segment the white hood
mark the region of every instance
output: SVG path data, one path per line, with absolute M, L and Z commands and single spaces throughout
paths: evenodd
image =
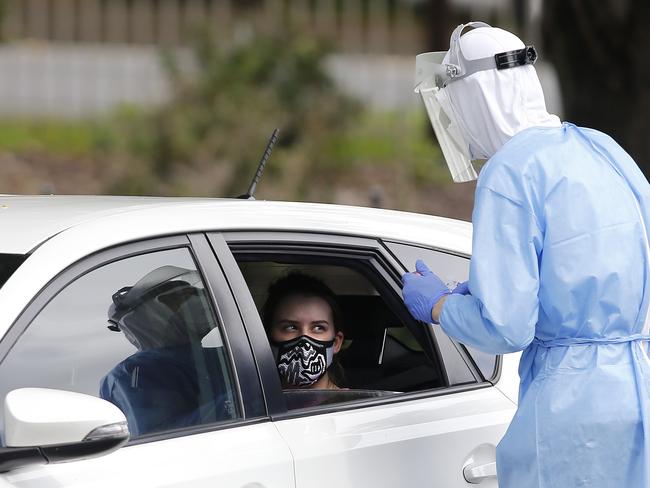
M 512 136 L 527 128 L 537 126 L 558 126 L 562 124 L 558 117 L 547 112 L 544 95 L 535 69 L 531 64 L 510 69 L 497 70 L 493 69 L 479 71 L 449 84 L 444 88 L 458 117 L 460 126 L 472 148 L 472 154 L 480 158 L 487 159 L 494 155 Z M 502 52 L 520 49 L 526 47 L 518 37 L 502 29 L 490 27 L 480 27 L 470 31 L 460 37 L 460 47 L 465 58 L 469 60 L 489 57 Z

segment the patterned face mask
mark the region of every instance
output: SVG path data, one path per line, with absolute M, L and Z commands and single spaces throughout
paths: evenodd
M 326 372 L 328 367 L 332 364 L 334 338 L 330 341 L 320 341 L 305 335 L 286 341 L 272 343 L 278 369 L 283 384 L 298 387 L 308 387 L 317 382 Z

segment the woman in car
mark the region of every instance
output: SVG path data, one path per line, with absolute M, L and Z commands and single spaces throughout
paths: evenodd
M 335 355 L 340 351 L 344 337 L 340 329 L 340 311 L 334 293 L 321 281 L 314 277 L 294 272 L 278 280 L 269 287 L 269 294 L 262 311 L 263 322 L 272 348 L 282 383 L 283 388 L 340 389 L 342 376 L 340 365 L 335 361 Z

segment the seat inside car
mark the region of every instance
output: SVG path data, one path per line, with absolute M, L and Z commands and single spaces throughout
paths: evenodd
M 442 381 L 435 367 L 423 351 L 415 345 L 408 346 L 402 338 L 409 337 L 410 333 L 379 295 L 368 296 L 339 296 L 338 300 L 341 307 L 344 322 L 343 329 L 349 345 L 339 353 L 339 361 L 344 370 L 347 387 L 359 389 L 371 389 L 395 391 L 409 391 L 442 386 Z
M 343 371 L 342 386 L 354 389 L 378 390 L 406 392 L 445 386 L 439 366 L 426 354 L 413 333 L 396 314 L 387 301 L 370 279 L 360 268 L 332 262 L 324 264 L 312 262 L 294 262 L 292 257 L 286 258 L 288 262 L 263 260 L 255 256 L 237 255 L 238 263 L 258 309 L 261 310 L 267 298 L 269 285 L 286 274 L 297 271 L 319 278 L 334 292 L 341 311 L 342 319 L 340 327 L 346 338 L 343 347 L 336 357 Z

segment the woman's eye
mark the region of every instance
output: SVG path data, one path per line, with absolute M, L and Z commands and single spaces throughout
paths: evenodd
M 288 331 L 293 331 L 297 329 L 296 325 L 294 324 L 287 324 L 283 326 L 283 330 Z

